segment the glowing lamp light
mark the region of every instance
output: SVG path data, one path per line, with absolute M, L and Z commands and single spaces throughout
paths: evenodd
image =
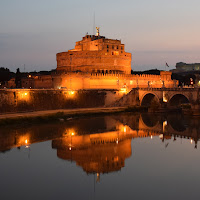
M 75 91 L 71 90 L 67 91 L 68 92 L 65 91 L 64 93 L 67 98 L 73 98 L 75 94 Z
M 153 139 L 153 136 L 151 134 L 151 139 Z
M 163 124 L 163 133 L 165 130 L 167 125 L 167 121 L 164 121 Z
M 191 138 L 191 143 L 192 145 L 193 141 Z
M 121 91 L 123 93 L 127 93 L 127 89 L 125 88 L 121 88 L 120 92 Z
M 124 126 L 124 131 L 126 134 L 126 126 Z
M 25 91 L 20 91 L 22 92 L 18 92 L 18 97 L 21 101 L 22 100 L 28 101 L 30 97 L 29 94 L 29 92 Z
M 73 136 L 76 134 L 73 132 L 70 134 Z
M 25 144 L 29 143 L 28 142 L 27 138 L 25 141 Z
M 159 137 L 161 139 L 163 139 L 163 134 L 160 134 Z
M 70 146 L 69 148 L 70 152 L 72 149 Z
M 117 137 L 116 144 L 118 144 L 119 143 L 118 139 Z

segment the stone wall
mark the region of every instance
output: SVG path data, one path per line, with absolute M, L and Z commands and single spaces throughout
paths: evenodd
M 4 89 L 0 91 L 0 113 L 15 112 L 22 112 L 42 110 L 63 109 L 77 108 L 102 107 L 110 104 L 120 98 L 121 96 L 120 92 L 113 90 L 85 90 L 73 91 L 62 89 L 64 90 L 44 89 L 39 90 L 33 89 Z

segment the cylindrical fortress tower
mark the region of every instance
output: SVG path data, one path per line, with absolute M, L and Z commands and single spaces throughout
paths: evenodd
M 66 52 L 57 53 L 56 58 L 57 56 L 57 71 L 70 72 L 80 72 L 101 73 L 106 73 L 127 74 L 131 74 L 131 53 L 127 53 L 124 48 L 124 44 L 119 40 L 108 39 L 103 36 L 87 35 L 82 38 L 81 41 L 76 42 L 75 48 Z

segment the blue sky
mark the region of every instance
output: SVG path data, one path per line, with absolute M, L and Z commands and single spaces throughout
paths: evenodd
M 95 11 L 95 25 L 100 27 L 100 34 L 112 39 L 121 39 L 125 46 L 125 50 L 132 53 L 132 69 L 137 70 L 144 70 L 153 68 L 164 69 L 166 61 L 170 65 L 170 69 L 174 68 L 176 63 L 180 61 L 187 62 L 200 62 L 200 28 L 199 24 L 200 14 L 199 10 L 200 4 L 200 0 L 114 0 L 102 0 L 100 1 L 94 0 L 0 0 L 0 67 L 7 67 L 13 71 L 19 67 L 23 72 L 25 63 L 26 71 L 41 70 L 48 70 L 56 68 L 56 53 L 70 49 L 74 47 L 76 41 L 80 40 L 87 32 L 93 34 L 93 18 Z

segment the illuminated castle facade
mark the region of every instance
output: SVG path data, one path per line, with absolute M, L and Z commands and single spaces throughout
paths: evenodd
M 131 60 L 132 58 L 131 53 L 127 53 L 125 50 L 125 45 L 119 40 L 108 39 L 103 36 L 100 36 L 99 32 L 99 28 L 97 28 L 97 35 L 87 35 L 83 37 L 81 41 L 76 42 L 75 48 L 66 52 L 62 52 L 57 54 L 57 73 L 61 75 L 61 80 L 60 87 L 76 90 L 81 89 L 118 89 L 125 88 L 129 90 L 135 87 L 153 87 L 157 88 L 166 87 L 174 87 L 177 83 L 171 80 L 171 72 L 163 72 L 159 75 L 131 75 Z
M 67 72 L 83 72 L 96 73 L 109 74 L 113 73 L 118 74 L 131 74 L 131 53 L 127 53 L 124 48 L 124 44 L 119 40 L 108 39 L 103 36 L 99 36 L 99 29 L 97 29 L 97 35 L 87 35 L 83 37 L 81 41 L 76 42 L 75 48 L 66 52 L 62 52 L 57 54 L 57 70 Z
M 171 72 L 162 71 L 159 75 L 131 75 L 131 61 L 132 57 L 130 53 L 125 52 L 125 45 L 119 40 L 109 39 L 99 34 L 99 28 L 97 28 L 97 35 L 87 35 L 83 37 L 81 41 L 76 42 L 75 48 L 66 52 L 61 52 L 56 54 L 57 64 L 56 73 L 51 75 L 33 76 L 22 79 L 22 87 L 27 88 L 52 88 L 59 89 L 63 88 L 71 90 L 96 89 L 120 90 L 125 88 L 127 91 L 137 87 L 142 88 L 153 87 L 151 88 L 172 87 L 177 86 L 177 81 L 173 81 L 171 78 Z

